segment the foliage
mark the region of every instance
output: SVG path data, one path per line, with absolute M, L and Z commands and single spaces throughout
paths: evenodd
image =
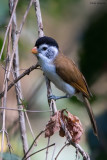
M 21 160 L 21 158 L 20 158 L 14 154 L 11 154 L 7 152 L 8 153 L 4 153 L 3 156 L 3 160 Z
M 5 52 L 3 52 L 2 56 L 0 61 L 3 62 L 5 60 L 6 56 Z M 0 38 L 0 52 L 2 47 L 3 42 L 2 38 Z

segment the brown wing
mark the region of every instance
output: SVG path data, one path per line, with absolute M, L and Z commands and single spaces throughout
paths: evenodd
M 60 53 L 59 54 L 55 60 L 54 59 L 54 63 L 56 67 L 56 71 L 59 76 L 66 82 L 75 88 L 76 88 L 76 90 L 83 93 L 83 95 L 84 95 L 88 98 L 89 98 L 91 94 L 88 88 L 88 86 L 84 77 L 77 67 L 76 67 L 75 63 L 71 60 L 67 58 L 67 57 Z

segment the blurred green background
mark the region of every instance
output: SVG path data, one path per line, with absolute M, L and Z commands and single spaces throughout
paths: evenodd
M 97 121 L 99 133 L 99 142 L 93 134 L 90 124 L 90 121 L 87 115 L 84 105 L 77 101 L 78 100 L 74 97 L 71 99 L 66 99 L 60 100 L 56 102 L 58 109 L 63 109 L 65 108 L 73 114 L 79 117 L 83 125 L 84 131 L 80 144 L 91 156 L 92 160 L 107 160 L 107 112 L 106 108 L 107 104 L 107 3 L 101 4 L 97 3 L 93 5 L 91 0 L 87 1 L 83 0 L 40 0 L 43 22 L 45 35 L 50 36 L 56 39 L 59 44 L 61 50 L 65 55 L 74 60 L 84 75 L 88 83 L 93 96 L 90 101 Z M 28 109 L 35 110 L 49 110 L 47 101 L 45 81 L 42 71 L 35 70 L 28 76 L 24 77 L 21 81 L 23 92 L 24 98 L 28 105 Z M 36 58 L 31 54 L 31 50 L 34 45 L 38 35 L 36 17 L 35 13 L 34 6 L 32 6 L 29 13 L 22 31 L 19 42 L 20 66 L 20 73 L 31 66 L 37 62 Z M 6 125 L 8 129 L 10 141 L 13 148 L 15 154 L 21 157 L 23 152 L 22 147 L 19 129 L 19 125 L 17 121 L 18 113 L 14 111 L 6 111 Z M 44 129 L 50 117 L 50 113 L 49 112 L 45 113 L 28 113 L 35 135 L 35 136 L 42 130 Z M 0 51 L 2 46 L 5 32 L 10 16 L 9 17 L 8 0 L 3 0 L 0 4 Z M 19 27 L 23 16 L 29 2 L 28 0 L 19 1 L 16 12 L 17 16 L 17 23 Z M 75 160 L 75 149 L 71 146 L 67 146 L 59 156 L 58 160 L 70 159 Z M 57 132 L 55 135 L 51 137 L 51 141 L 50 144 L 54 142 L 56 143 L 55 152 L 55 156 L 64 144 L 65 138 L 60 138 Z M 8 92 L 8 100 L 7 107 L 13 108 L 17 107 L 15 96 L 14 88 Z M 45 139 L 43 135 L 38 142 L 38 146 L 34 147 L 34 151 L 44 147 L 47 145 L 47 139 Z M 31 158 L 33 160 L 38 159 L 43 160 L 45 159 L 46 151 L 44 151 L 37 154 Z M 1 65 L 0 67 L 0 93 L 2 90 L 4 71 Z M 53 93 L 56 95 L 63 95 L 63 93 L 57 89 L 52 84 Z M 33 141 L 27 122 L 26 121 L 29 144 Z M 5 63 L 6 46 L 0 63 L 4 65 Z M 48 159 L 50 160 L 52 156 L 53 150 L 53 146 L 49 151 Z M 7 146 L 4 152 L 8 152 Z M 2 122 L 2 117 L 0 117 L 0 121 Z M 101 0 L 96 0 L 98 3 Z M 2 123 L 0 123 L 1 128 Z

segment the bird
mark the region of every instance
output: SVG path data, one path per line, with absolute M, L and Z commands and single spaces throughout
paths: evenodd
M 89 99 L 92 95 L 90 91 L 87 83 L 85 78 L 76 65 L 72 59 L 70 59 L 67 57 L 60 51 L 59 46 L 56 40 L 51 37 L 45 36 L 42 37 L 38 38 L 36 42 L 34 47 L 32 49 L 32 53 L 37 57 L 38 61 L 38 63 L 40 66 L 45 75 L 55 86 L 66 94 L 65 96 L 58 96 L 60 97 L 53 95 L 49 96 L 49 99 L 53 99 L 55 100 L 63 98 L 70 98 L 73 96 L 75 96 L 84 103 L 88 113 L 92 126 L 94 133 L 98 138 L 98 134 L 97 127 L 95 119 L 92 108 L 91 107 L 89 101 Z

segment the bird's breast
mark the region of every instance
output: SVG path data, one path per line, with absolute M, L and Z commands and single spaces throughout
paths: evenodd
M 75 88 L 70 85 L 67 83 L 62 80 L 64 79 L 60 79 L 62 78 L 56 73 L 56 69 L 54 64 L 50 63 L 52 64 L 46 63 L 48 64 L 45 63 L 41 66 L 43 71 L 50 81 L 54 83 L 57 88 L 58 88 L 70 96 L 74 95 L 75 93 Z

